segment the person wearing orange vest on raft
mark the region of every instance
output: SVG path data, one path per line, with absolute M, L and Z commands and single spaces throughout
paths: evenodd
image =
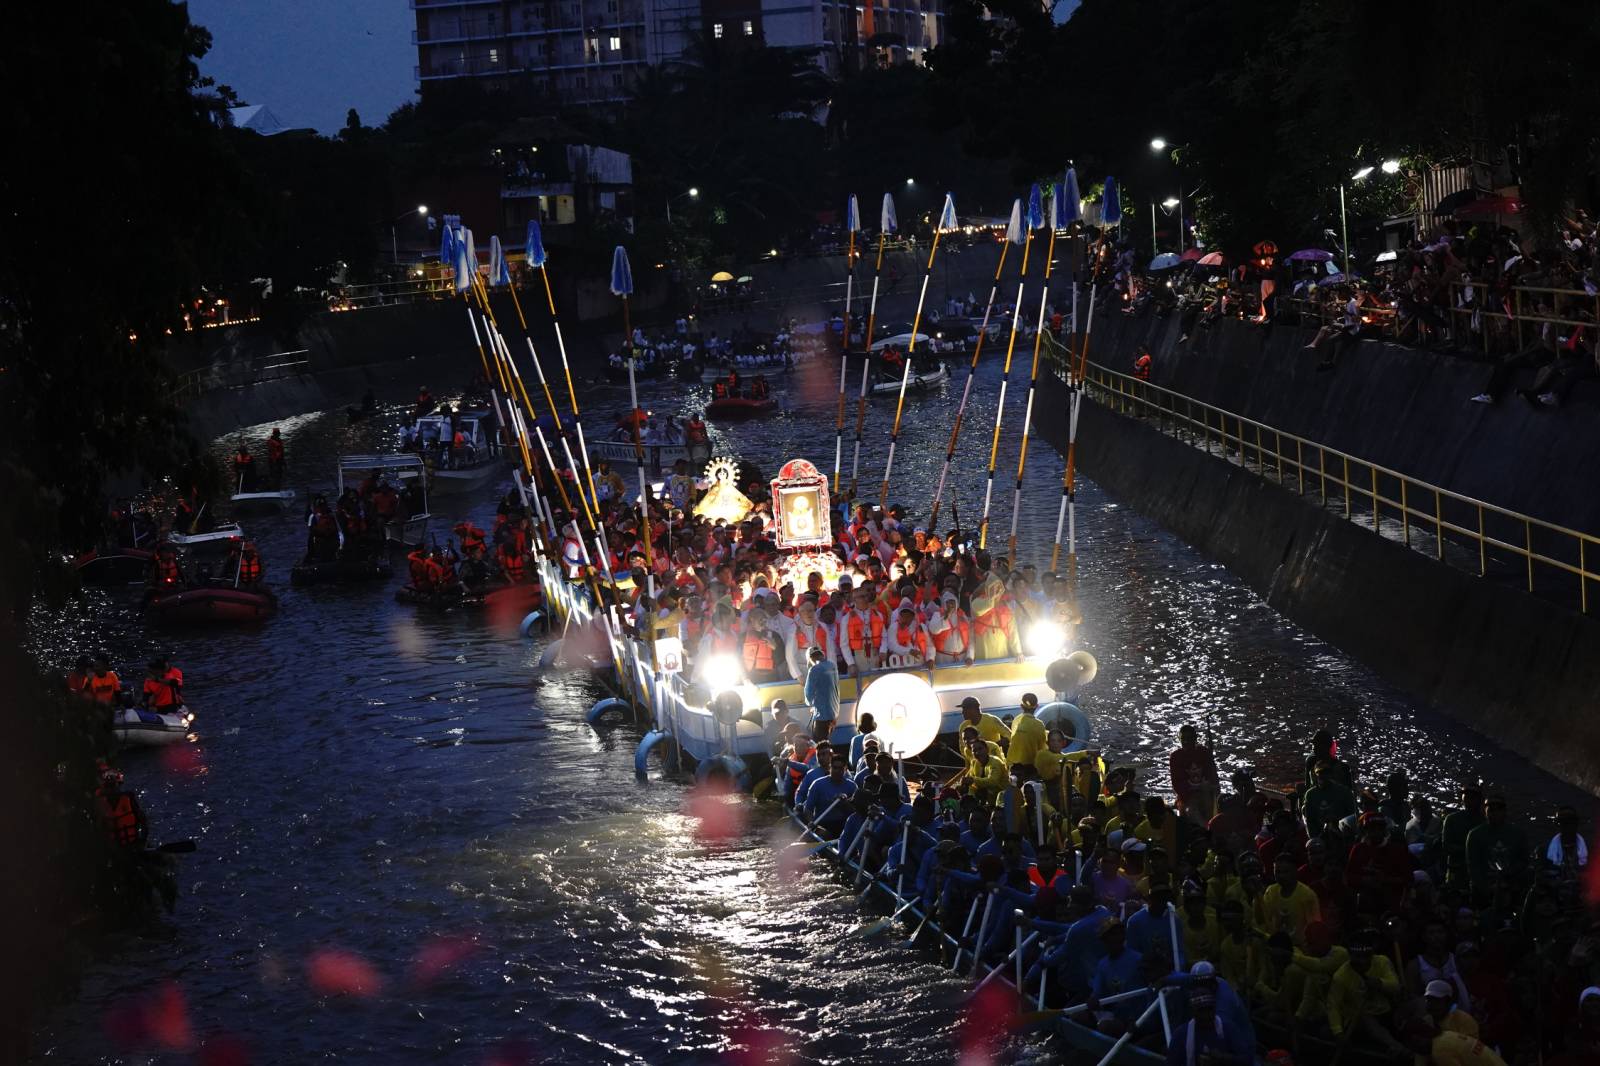
M 879 650 L 881 661 L 887 661 L 889 656 L 899 656 L 907 666 L 920 662 L 926 667 L 931 667 L 933 659 L 932 647 L 928 637 L 909 602 L 903 600 L 892 625 L 886 627 L 881 638 Z
M 986 553 L 980 552 L 977 559 L 979 570 L 985 574 L 970 598 L 972 604 L 974 657 L 980 659 L 1022 658 L 1021 642 L 1016 623 L 1008 602 L 1004 582 L 987 567 L 989 560 Z
M 954 592 L 945 591 L 926 624 L 933 643 L 936 664 L 970 663 L 973 659 L 973 646 L 971 636 L 971 623 L 959 605 L 959 598 Z
M 513 586 L 522 584 L 526 578 L 526 563 L 524 553 L 515 549 L 511 542 L 501 543 L 496 555 L 496 561 L 507 584 Z
M 233 459 L 234 477 L 237 487 L 236 491 L 243 492 L 249 492 L 254 490 L 255 480 L 254 459 L 245 442 L 241 440 L 238 445 Z
M 86 701 L 93 701 L 94 695 L 92 688 L 93 672 L 92 660 L 87 656 L 79 656 L 72 670 L 68 671 L 64 678 L 64 683 L 69 696 Z
M 157 593 L 174 592 L 183 588 L 185 582 L 176 550 L 171 544 L 162 544 L 156 551 L 151 564 L 151 590 Z
M 477 527 L 469 521 L 464 521 L 454 526 L 453 531 L 459 539 L 463 556 L 468 559 L 481 559 L 486 550 L 487 540 L 487 535 L 485 531 Z
M 817 606 L 809 597 L 801 600 L 795 609 L 795 615 L 785 642 L 785 654 L 791 677 L 805 678 L 810 649 L 814 647 L 820 648 L 826 658 L 832 659 L 833 655 L 832 639 L 827 627 L 817 619 Z
M 93 671 L 89 683 L 89 691 L 93 700 L 100 705 L 109 707 L 115 705 L 121 690 L 120 676 L 112 669 L 108 656 L 103 652 L 95 654 Z
M 286 460 L 285 446 L 279 428 L 274 427 L 267 442 L 267 452 L 269 476 L 275 486 L 281 486 L 284 479 Z
M 853 606 L 845 612 L 839 624 L 841 633 L 840 651 L 848 669 L 859 675 L 875 669 L 877 652 L 882 640 L 885 619 L 872 606 L 872 595 L 869 587 L 865 585 L 852 590 Z
M 410 583 L 411 587 L 421 592 L 434 592 L 437 586 L 436 564 L 432 564 L 427 549 L 420 546 L 407 555 L 409 567 Z
M 143 683 L 142 694 L 142 704 L 145 709 L 160 714 L 173 714 L 181 705 L 179 690 L 166 675 L 165 666 L 158 660 L 153 660 L 147 666 L 147 676 Z

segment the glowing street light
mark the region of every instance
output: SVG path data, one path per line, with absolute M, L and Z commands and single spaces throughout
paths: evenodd
M 1178 206 L 1180 202 L 1176 197 L 1168 197 L 1162 204 L 1162 206 L 1170 211 L 1172 209 Z
M 1150 147 L 1152 151 L 1159 152 L 1164 151 L 1167 147 L 1167 143 L 1163 138 L 1157 137 L 1150 140 Z
M 1397 173 L 1401 167 L 1399 160 L 1385 160 L 1381 165 L 1381 169 L 1383 173 L 1391 175 Z
M 1374 167 L 1369 165 L 1361 168 L 1353 174 L 1353 180 L 1358 181 L 1363 180 L 1373 172 Z
M 909 187 L 915 185 L 914 179 L 908 177 L 905 181 L 905 185 Z
M 428 207 L 425 205 L 418 205 L 416 210 L 419 215 L 425 216 L 428 212 Z
M 688 190 L 688 196 L 691 198 L 698 198 L 699 194 L 699 188 L 691 186 Z

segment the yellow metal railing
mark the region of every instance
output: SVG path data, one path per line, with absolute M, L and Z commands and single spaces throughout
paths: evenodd
M 1442 488 L 1391 469 L 1090 362 L 1084 387 L 1089 397 L 1122 414 L 1155 419 L 1160 430 L 1294 490 L 1299 495 L 1315 494 L 1324 506 L 1332 506 L 1347 518 L 1419 551 L 1431 551 L 1438 560 L 1488 577 L 1492 565 L 1510 561 L 1528 591 L 1559 597 L 1565 594 L 1559 586 L 1537 587 L 1546 575 L 1577 578 L 1577 603 L 1588 614 L 1590 583 L 1600 581 L 1600 537 L 1545 521 Z

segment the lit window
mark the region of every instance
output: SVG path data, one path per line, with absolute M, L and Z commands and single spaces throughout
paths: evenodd
M 610 35 L 609 42 L 609 49 L 614 52 L 622 50 L 622 39 L 620 35 Z
M 713 35 L 715 39 L 721 39 L 723 36 L 723 26 L 720 22 L 713 25 Z
M 753 35 L 753 23 L 749 20 L 745 20 L 743 23 L 743 34 L 748 37 Z
M 498 63 L 498 48 L 490 48 L 488 54 L 488 61 L 492 66 Z

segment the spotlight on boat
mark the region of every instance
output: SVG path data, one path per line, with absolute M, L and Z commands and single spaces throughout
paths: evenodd
M 701 671 L 701 678 L 712 694 L 720 694 L 737 687 L 744 679 L 742 664 L 735 656 L 725 654 L 709 657 Z
M 1045 673 L 1046 683 L 1053 692 L 1071 694 L 1094 679 L 1098 670 L 1098 663 L 1090 653 L 1080 650 L 1055 660 L 1047 667 Z
M 923 676 L 906 673 L 892 673 L 876 677 L 861 695 L 856 708 L 858 715 L 871 714 L 877 724 L 876 736 L 883 750 L 903 758 L 911 758 L 924 752 L 936 740 L 942 721 L 942 712 L 938 694 Z
M 1028 631 L 1025 638 L 1025 647 L 1029 654 L 1037 656 L 1056 656 L 1065 651 L 1065 633 L 1060 626 L 1048 621 L 1042 621 L 1033 625 Z

